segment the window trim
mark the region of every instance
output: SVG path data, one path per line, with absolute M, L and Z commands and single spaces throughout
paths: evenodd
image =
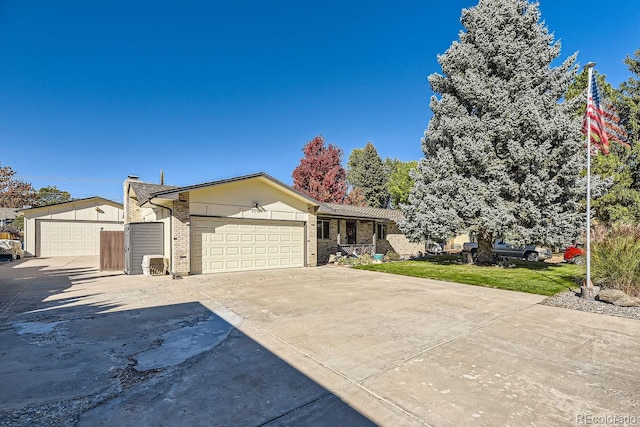
M 376 238 L 382 240 L 386 240 L 388 232 L 386 223 L 377 223 L 376 226 Z

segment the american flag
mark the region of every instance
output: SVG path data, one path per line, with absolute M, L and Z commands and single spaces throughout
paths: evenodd
M 630 147 L 627 134 L 620 122 L 620 118 L 613 104 L 605 98 L 601 99 L 596 80 L 595 75 L 592 75 L 590 96 L 587 102 L 587 108 L 583 123 L 583 133 L 587 135 L 587 128 L 590 127 L 591 133 L 591 143 L 605 154 L 609 154 L 609 142 L 612 141 L 619 143 L 625 146 Z

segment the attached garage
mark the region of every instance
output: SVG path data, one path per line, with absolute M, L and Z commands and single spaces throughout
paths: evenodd
M 126 222 L 163 222 L 165 229 L 165 253 L 169 258 L 171 273 L 180 275 L 203 274 L 312 266 L 317 265 L 316 212 L 320 206 L 317 201 L 264 173 L 259 173 L 184 187 L 174 187 L 144 183 L 136 177 L 129 177 L 125 182 L 124 206 Z
M 191 272 L 197 274 L 295 267 L 303 267 L 305 258 L 304 242 L 305 228 L 304 222 L 286 221 L 252 220 L 245 220 L 225 218 L 194 218 L 191 222 Z
M 46 257 L 59 256 L 94 256 L 100 254 L 100 231 L 124 231 L 122 205 L 99 197 L 93 197 L 52 205 L 27 209 L 23 210 L 25 218 L 25 254 L 32 256 Z

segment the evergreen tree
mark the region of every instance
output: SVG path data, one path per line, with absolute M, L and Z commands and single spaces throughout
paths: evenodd
M 369 206 L 373 207 L 382 208 L 388 207 L 389 201 L 389 193 L 387 187 L 387 175 L 383 163 L 374 146 L 371 142 L 368 142 L 364 149 L 354 149 L 349 158 L 347 165 L 348 172 L 347 177 L 349 185 L 353 188 L 359 187 L 362 191 Z
M 569 102 L 559 102 L 576 72 L 575 53 L 555 68 L 551 64 L 560 55 L 560 45 L 540 22 L 539 4 L 521 0 L 481 0 L 477 6 L 463 10 L 461 21 L 465 29 L 445 53 L 437 58 L 444 74 L 432 74 L 428 81 L 438 97 L 432 97 L 430 105 L 433 115 L 422 142 L 424 157 L 413 174 L 415 182 L 407 205 L 403 205 L 404 220 L 400 227 L 413 240 L 443 240 L 461 232 L 475 232 L 478 242 L 478 262 L 490 262 L 492 240 L 503 238 L 515 244 L 533 243 L 563 246 L 578 235 L 583 223 L 579 201 L 584 198 L 585 180 L 579 176 L 585 165 L 580 119 L 573 114 L 576 107 Z
M 621 83 L 620 88 L 620 92 L 621 96 L 616 105 L 620 114 L 622 123 L 628 133 L 632 149 L 627 163 L 631 171 L 632 179 L 632 188 L 640 191 L 640 49 L 635 51 L 633 58 L 628 56 L 625 61 L 632 75 L 626 82 Z
M 341 149 L 331 144 L 325 147 L 325 139 L 321 136 L 317 136 L 306 144 L 302 149 L 304 156 L 293 172 L 293 188 L 321 202 L 328 202 L 343 203 L 347 192 L 346 173 L 341 164 L 343 153 Z

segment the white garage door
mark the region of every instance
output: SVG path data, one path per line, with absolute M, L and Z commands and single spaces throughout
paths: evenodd
M 41 257 L 56 256 L 99 255 L 100 251 L 100 230 L 111 231 L 124 231 L 123 224 L 103 222 L 61 221 L 51 221 L 39 220 L 37 223 L 37 247 L 36 255 Z
M 191 273 L 197 274 L 295 267 L 304 267 L 304 223 L 300 222 L 283 221 L 215 219 L 211 218 L 191 218 Z

